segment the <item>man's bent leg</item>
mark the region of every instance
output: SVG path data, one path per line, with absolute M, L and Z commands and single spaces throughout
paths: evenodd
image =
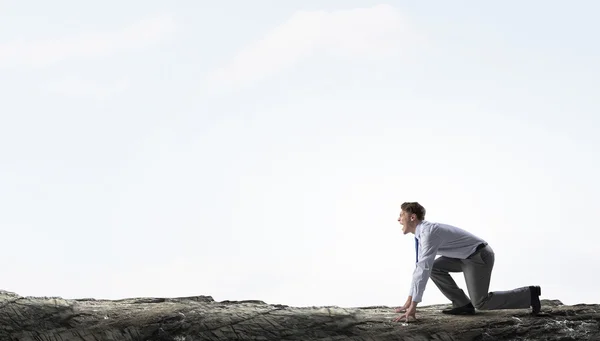
M 520 288 L 507 291 L 488 292 L 495 256 L 491 247 L 487 246 L 478 253 L 468 259 L 463 260 L 465 277 L 469 293 L 474 306 L 478 309 L 483 310 L 516 309 L 528 308 L 531 304 L 531 296 L 529 287 Z
M 448 272 L 459 272 L 463 271 L 461 261 L 462 260 L 443 256 L 435 259 L 430 276 L 431 279 L 438 288 L 452 303 L 454 307 L 463 307 L 471 302 L 462 289 L 459 288 L 454 280 Z
M 471 301 L 477 309 L 482 309 L 486 304 L 490 298 L 488 293 L 495 257 L 493 252 L 488 245 L 477 253 L 462 261 L 465 280 Z

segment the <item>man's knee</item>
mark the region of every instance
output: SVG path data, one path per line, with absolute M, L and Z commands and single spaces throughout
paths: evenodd
M 477 298 L 472 302 L 475 308 L 479 310 L 489 310 L 489 305 L 487 304 L 491 296 L 491 293 L 488 293 L 486 296 Z
M 433 282 L 437 284 L 440 281 L 448 275 L 448 271 L 439 266 L 436 266 L 436 262 L 434 262 L 430 273 L 430 277 Z
M 435 260 L 432 266 L 431 274 L 433 275 L 434 273 L 439 274 L 449 273 L 447 272 L 449 271 L 442 269 L 444 268 L 440 266 L 440 258 L 439 258 Z
M 478 302 L 474 304 L 473 304 L 476 309 L 479 310 L 488 310 L 485 305 L 484 302 L 480 302 L 482 301 Z

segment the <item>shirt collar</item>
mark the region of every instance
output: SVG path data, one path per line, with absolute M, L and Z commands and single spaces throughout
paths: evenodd
M 415 237 L 418 239 L 420 239 L 421 232 L 421 228 L 424 222 L 424 220 L 422 221 L 416 226 L 415 233 Z

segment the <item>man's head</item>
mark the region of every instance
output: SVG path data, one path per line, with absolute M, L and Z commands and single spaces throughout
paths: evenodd
M 426 212 L 424 207 L 417 202 L 404 202 L 401 206 L 401 211 L 398 220 L 402 226 L 402 230 L 404 234 L 411 233 L 415 233 L 416 227 L 425 217 Z

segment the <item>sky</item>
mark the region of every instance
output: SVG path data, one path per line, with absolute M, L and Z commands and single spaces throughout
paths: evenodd
M 295 306 L 401 306 L 406 300 L 414 267 L 414 236 L 403 235 L 397 219 L 402 201 L 419 201 L 427 210 L 426 220 L 462 227 L 487 241 L 497 255 L 489 291 L 541 285 L 543 297 L 571 304 L 600 302 L 597 288 L 599 227 L 593 214 L 598 208 L 600 127 L 600 47 L 597 43 L 599 2 L 591 1 L 422 2 L 408 1 L 176 1 L 0 1 L 0 228 L 2 235 L 0 288 L 26 296 L 92 297 L 97 298 L 212 296 L 216 301 L 249 299 Z M 430 280 L 421 305 L 449 303 Z M 452 276 L 466 290 L 461 273 Z

